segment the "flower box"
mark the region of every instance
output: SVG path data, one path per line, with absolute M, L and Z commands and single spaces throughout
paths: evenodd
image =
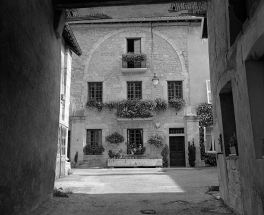
M 109 166 L 107 167 L 138 167 L 143 166 L 162 167 L 162 159 L 108 159 L 107 165 Z

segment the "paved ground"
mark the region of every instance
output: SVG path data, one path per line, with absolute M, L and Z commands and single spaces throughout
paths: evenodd
M 69 198 L 55 197 L 41 205 L 38 209 L 31 213 L 31 215 L 105 215 L 135 215 L 139 214 L 182 215 L 223 214 L 234 214 L 212 195 L 208 194 L 208 186 L 217 186 L 218 182 L 216 168 L 207 167 L 199 169 L 172 169 L 150 168 L 103 169 L 73 169 L 74 174 L 62 179 L 58 179 L 55 183 L 55 187 L 61 187 L 65 190 L 71 191 L 74 193 L 69 195 Z

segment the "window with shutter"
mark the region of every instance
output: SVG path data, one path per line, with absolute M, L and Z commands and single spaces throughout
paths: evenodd
M 211 89 L 210 80 L 206 80 L 206 84 L 207 96 L 207 102 L 208 104 L 212 104 L 211 91 Z
M 133 53 L 138 54 L 136 53 L 141 53 L 141 39 L 139 38 L 135 38 L 133 39 L 127 39 L 127 52 Z

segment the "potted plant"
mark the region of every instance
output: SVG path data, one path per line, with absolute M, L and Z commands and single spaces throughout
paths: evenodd
M 110 143 L 113 144 L 118 144 L 124 141 L 124 137 L 120 134 L 117 132 L 115 132 L 105 137 L 105 140 Z
M 149 138 L 147 142 L 152 145 L 157 146 L 155 147 L 159 148 L 163 146 L 163 136 L 161 134 L 155 133 L 156 134 L 152 134 Z
M 185 105 L 185 100 L 181 98 L 173 98 L 168 101 L 169 105 L 175 109 L 176 110 L 176 114 L 181 110 L 182 110 Z
M 133 143 L 126 143 L 127 147 L 127 153 L 129 154 L 140 155 L 144 154 L 144 153 L 146 149 L 146 148 L 142 146 L 144 145 L 140 144 L 138 147 Z
M 192 145 L 189 141 L 188 144 L 188 156 L 189 164 L 192 168 L 193 167 L 195 166 L 196 154 L 196 148 L 194 144 L 194 140 L 193 138 Z
M 163 167 L 168 167 L 169 165 L 168 157 L 169 153 L 169 148 L 167 144 L 165 144 L 165 145 L 161 153 L 161 154 L 163 158 L 162 157 L 163 161 Z
M 238 149 L 237 138 L 236 133 L 232 133 L 234 134 L 230 137 L 229 143 L 230 155 L 238 155 Z
M 110 159 L 117 159 L 121 158 L 121 155 L 122 149 L 119 149 L 119 150 L 115 152 L 116 151 L 109 150 L 108 153 Z

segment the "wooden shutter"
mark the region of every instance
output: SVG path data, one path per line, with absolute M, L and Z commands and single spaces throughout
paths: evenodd
M 135 39 L 134 42 L 134 53 L 141 53 L 141 39 Z
M 207 100 L 208 104 L 211 104 L 212 103 L 211 90 L 210 80 L 206 80 L 206 84 L 207 96 Z

